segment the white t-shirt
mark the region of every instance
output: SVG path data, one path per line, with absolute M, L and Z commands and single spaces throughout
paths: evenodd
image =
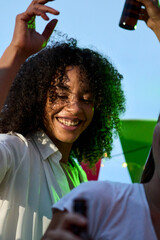
M 41 131 L 24 138 L 21 134 L 0 134 L 0 240 L 40 240 L 48 225 L 52 216 L 52 211 L 51 206 L 59 200 L 63 196 L 69 192 L 72 188 L 77 186 L 82 182 L 87 180 L 85 174 L 79 165 L 74 162 L 73 165 L 68 166 L 66 165 L 61 166 L 60 161 L 62 156 L 56 147 L 43 131 Z
M 67 209 L 70 212 L 72 212 L 72 202 L 74 198 L 80 197 L 88 199 L 88 204 L 89 234 L 93 240 L 157 240 L 154 228 L 152 223 L 148 204 L 146 198 L 143 186 L 142 184 L 133 184 L 115 183 L 107 181 L 91 181 L 93 182 L 83 183 L 75 189 L 74 189 L 68 194 L 53 206 L 53 208 L 61 210 Z

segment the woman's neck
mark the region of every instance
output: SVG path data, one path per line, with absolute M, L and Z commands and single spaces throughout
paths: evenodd
M 153 177 L 150 182 L 149 182 L 145 184 L 144 185 L 145 192 L 149 207 L 150 211 L 150 213 L 153 225 L 158 238 L 159 240 L 160 238 L 160 226 L 159 228 L 160 220 L 160 179 L 156 172 L 155 172 Z
M 72 143 L 66 143 L 55 140 L 53 141 L 54 143 L 57 147 L 60 152 L 61 152 L 62 156 L 61 162 L 66 163 L 68 162 L 69 157 L 72 146 Z
M 151 208 L 151 210 L 154 209 L 156 209 L 157 213 L 159 212 L 160 214 L 160 178 L 157 172 L 155 170 L 155 172 L 152 178 L 149 183 L 144 184 L 145 193 L 147 198 L 148 203 Z

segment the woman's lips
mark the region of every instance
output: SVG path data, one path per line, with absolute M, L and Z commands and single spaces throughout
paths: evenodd
M 82 121 L 76 118 L 76 119 L 65 118 L 61 117 L 57 117 L 56 119 L 62 124 L 65 126 L 70 127 L 74 127 L 79 125 Z

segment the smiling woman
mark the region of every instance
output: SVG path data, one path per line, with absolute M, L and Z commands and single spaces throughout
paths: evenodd
M 1 114 L 0 127 L 1 132 L 5 132 L 12 131 L 20 133 L 26 136 L 30 132 L 43 129 L 59 148 L 67 154 L 65 162 L 70 158 L 77 158 L 79 162 L 84 161 L 89 161 L 92 165 L 97 162 L 104 152 L 107 152 L 109 157 L 112 147 L 112 140 L 113 132 L 118 132 L 120 125 L 119 116 L 124 110 L 124 96 L 121 87 L 121 81 L 122 77 L 106 58 L 92 50 L 78 47 L 75 39 L 67 39 L 63 42 L 57 42 L 48 46 L 39 53 L 31 57 L 24 63 L 15 80 L 12 87 L 6 103 L 6 107 Z M 9 119 L 12 114 L 12 123 Z M 73 127 L 76 121 L 78 125 Z M 19 93 L 17 96 L 17 90 Z
M 66 76 L 64 76 L 64 85 L 60 86 L 56 85 L 56 92 L 57 98 L 54 103 L 48 95 L 47 102 L 45 108 L 44 126 L 46 132 L 51 139 L 56 145 L 62 154 L 62 160 L 60 161 L 67 162 L 69 157 L 65 154 L 67 149 L 69 153 L 70 152 L 73 142 L 75 142 L 80 135 L 88 126 L 91 122 L 93 117 L 93 101 L 91 98 L 92 93 L 89 93 L 89 88 L 86 93 L 86 88 L 88 87 L 87 80 L 83 83 L 80 79 L 80 68 L 76 66 L 67 66 L 66 69 Z M 67 78 L 67 83 L 65 82 Z
M 121 81 L 122 77 L 107 59 L 98 53 L 89 49 L 78 47 L 76 40 L 72 39 L 52 43 L 43 49 L 41 49 L 47 41 L 56 24 L 56 19 L 51 20 L 40 35 L 35 29 L 28 26 L 29 21 L 40 15 L 44 20 L 48 20 L 47 13 L 58 15 L 58 11 L 44 5 L 48 0 L 34 0 L 24 13 L 17 15 L 15 30 L 12 42 L 6 50 L 0 60 L 0 105 L 3 106 L 0 115 L 0 194 L 0 235 L 4 239 L 40 239 L 47 227 L 52 217 L 51 205 L 56 202 L 72 189 L 87 180 L 85 173 L 75 159 L 79 162 L 88 161 L 93 165 L 107 151 L 109 157 L 112 146 L 112 133 L 119 130 L 119 116 L 124 110 L 124 96 L 121 87 Z
M 80 78 L 80 70 L 78 66 L 72 67 L 71 66 L 66 68 L 66 75 L 67 83 L 65 89 L 61 87 L 57 87 L 56 91 L 57 97 L 56 101 L 52 103 L 49 97 L 47 99 L 47 103 L 45 109 L 45 127 L 46 131 L 54 143 L 56 140 L 56 144 L 60 150 L 60 146 L 64 143 L 68 143 L 71 147 L 72 144 L 89 125 L 93 117 L 93 103 L 91 100 L 91 93 L 87 93 L 86 94 L 87 81 L 82 83 L 79 78 Z M 88 91 L 89 92 L 89 88 Z

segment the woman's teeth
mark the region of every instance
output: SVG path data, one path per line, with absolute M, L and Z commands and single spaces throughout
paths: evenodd
M 77 126 L 79 124 L 79 120 L 74 121 L 67 119 L 58 118 L 58 121 L 64 125 L 69 126 Z

